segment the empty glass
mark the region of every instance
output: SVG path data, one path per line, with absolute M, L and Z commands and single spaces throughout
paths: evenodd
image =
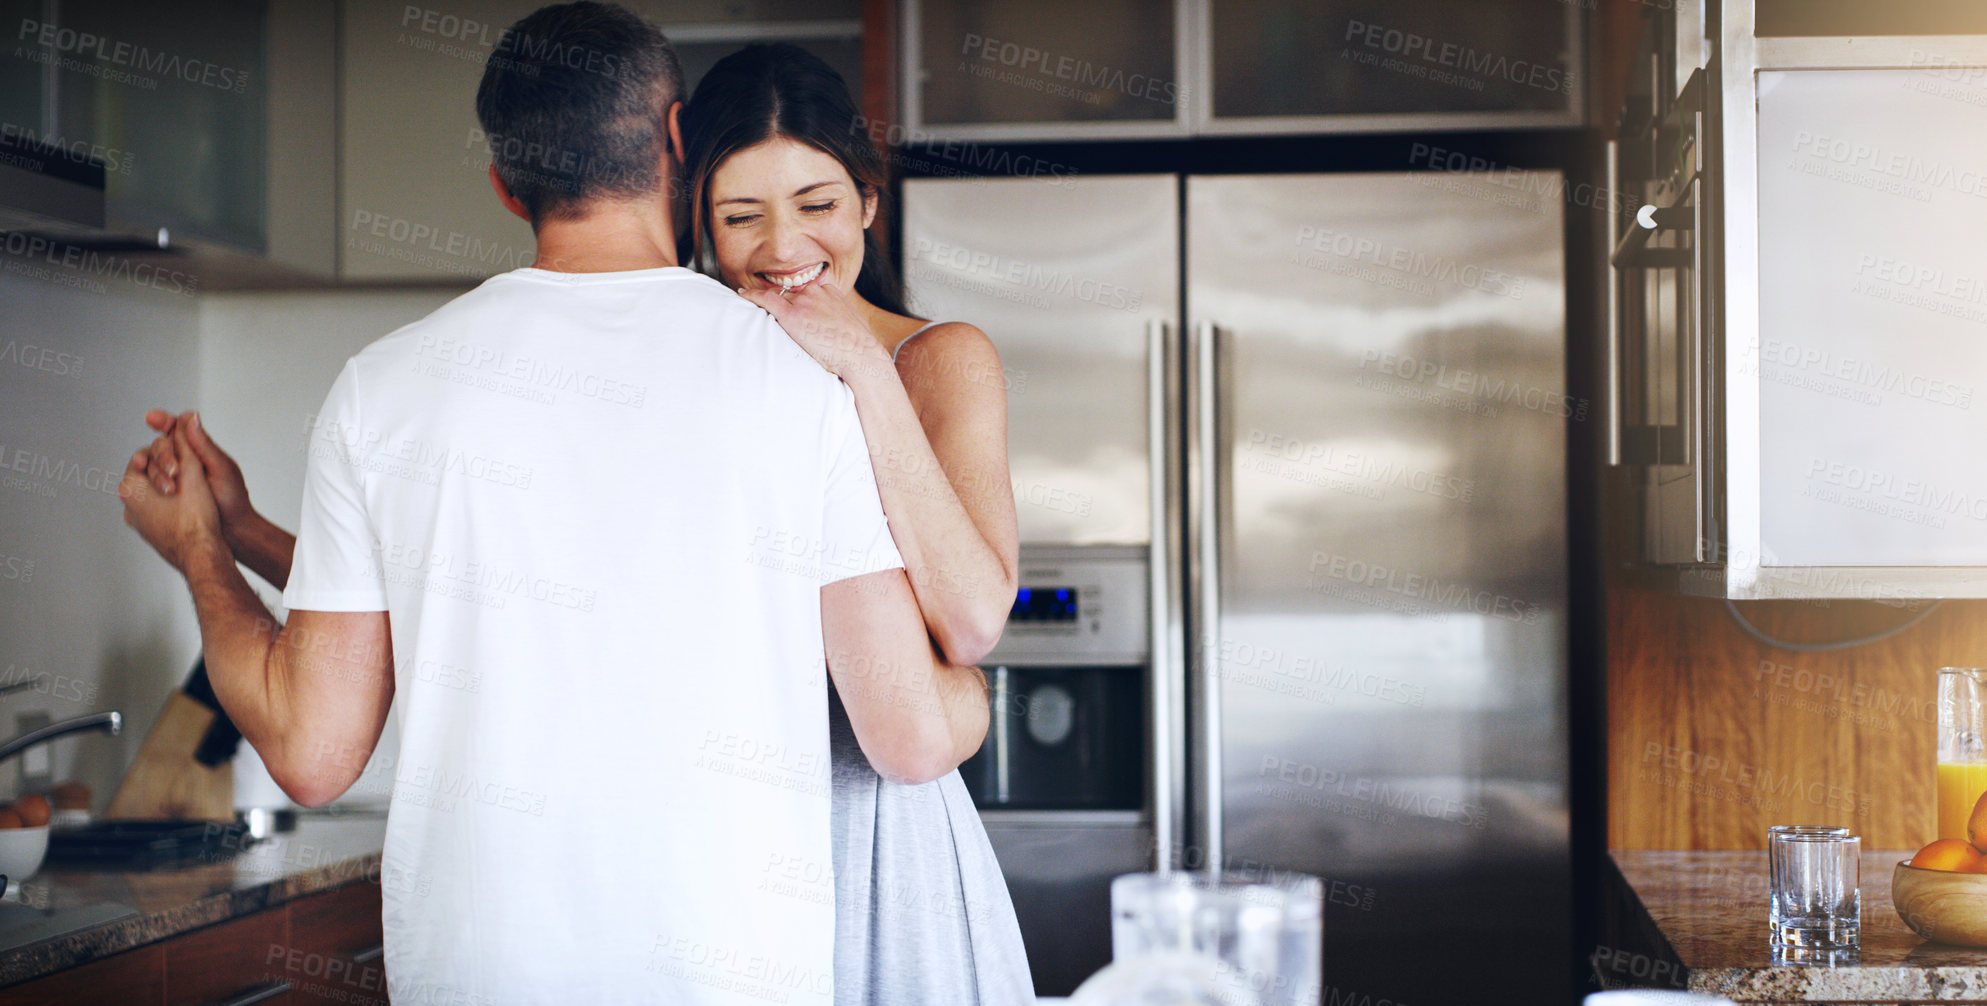
M 1818 826 L 1777 826 L 1769 829 L 1770 917 L 1770 941 L 1776 958 L 1792 962 L 1839 963 L 1854 959 L 1860 947 L 1860 839 L 1845 828 Z
M 1322 882 L 1315 876 L 1286 873 L 1258 876 L 1177 871 L 1161 874 L 1135 874 L 1118 877 L 1112 884 L 1113 963 L 1185 952 L 1214 960 L 1225 1002 L 1285 1006 L 1317 1004 L 1321 994 L 1322 950 Z

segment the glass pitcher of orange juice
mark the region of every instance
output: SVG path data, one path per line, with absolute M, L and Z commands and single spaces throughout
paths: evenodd
M 1937 805 L 1937 838 L 1969 841 L 1968 822 L 1977 802 L 1987 790 L 1987 668 L 1945 668 L 1938 672 L 1938 756 L 1936 785 Z

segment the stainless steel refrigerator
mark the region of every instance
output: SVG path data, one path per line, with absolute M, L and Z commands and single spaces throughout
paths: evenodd
M 1265 875 L 1292 870 L 1325 878 L 1324 1002 L 1542 1002 L 1564 997 L 1572 952 L 1567 759 L 1567 431 L 1590 407 L 1566 396 L 1564 260 L 1560 176 L 1538 172 L 1405 174 L 1055 176 L 1051 178 L 910 180 L 904 186 L 902 259 L 915 311 L 981 326 L 1001 351 L 1008 391 L 1010 458 L 1025 550 L 1057 555 L 1079 545 L 1149 556 L 1141 749 L 1147 762 L 1141 849 L 1092 859 Z M 1016 820 L 983 800 L 983 813 L 1016 897 L 1041 993 L 1063 993 L 1108 959 L 1107 867 L 1083 871 L 1014 837 L 1053 810 Z M 1043 645 L 1045 629 L 1017 624 L 988 663 Z

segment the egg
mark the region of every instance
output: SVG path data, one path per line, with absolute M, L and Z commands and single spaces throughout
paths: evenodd
M 26 826 L 24 821 L 16 811 L 10 807 L 6 809 L 0 809 L 0 829 L 18 829 Z
M 50 823 L 51 809 L 48 799 L 40 794 L 28 794 L 16 800 L 12 808 L 27 827 L 39 827 Z

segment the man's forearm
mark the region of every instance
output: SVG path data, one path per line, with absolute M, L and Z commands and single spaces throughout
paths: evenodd
M 256 513 L 248 519 L 224 528 L 228 546 L 234 557 L 279 590 L 285 589 L 292 566 L 296 537 Z
M 185 573 L 195 606 L 210 683 L 227 716 L 271 767 L 281 764 L 286 727 L 286 698 L 271 670 L 270 652 L 281 627 L 247 583 L 225 546 L 218 540 L 187 559 Z

